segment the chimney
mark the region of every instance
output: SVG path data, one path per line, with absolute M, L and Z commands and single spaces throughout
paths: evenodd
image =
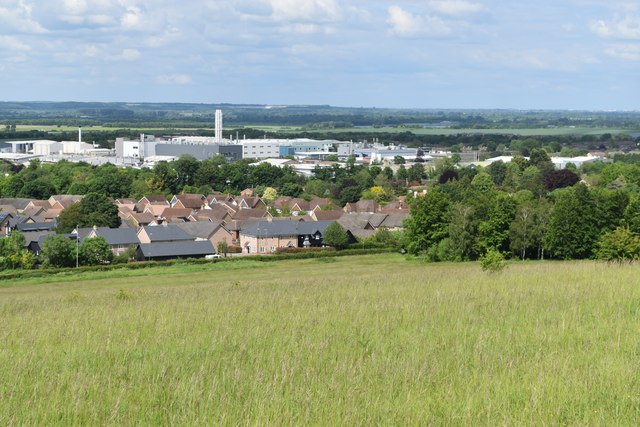
M 78 132 L 78 142 L 82 143 L 82 132 L 81 127 L 79 127 Z

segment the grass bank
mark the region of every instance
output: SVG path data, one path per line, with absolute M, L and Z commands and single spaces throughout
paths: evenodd
M 13 283 L 0 288 L 0 424 L 320 424 L 324 425 L 419 424 L 523 424 L 636 425 L 640 419 L 640 384 L 637 379 L 639 368 L 640 293 L 636 265 L 612 266 L 591 262 L 511 264 L 507 270 L 494 276 L 482 272 L 477 264 L 426 264 L 394 254 L 257 263 L 230 269 L 233 263 L 166 267 L 135 270 L 136 276 L 86 277 L 71 282 L 64 278 L 35 286 Z

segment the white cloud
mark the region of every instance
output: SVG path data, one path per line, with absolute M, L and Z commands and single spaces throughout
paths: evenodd
M 48 31 L 37 21 L 32 18 L 33 6 L 24 0 L 4 0 L 0 2 L 0 31 L 6 31 L 7 29 L 22 33 L 41 34 L 45 33 Z
M 443 14 L 452 15 L 458 15 L 471 14 L 479 12 L 485 8 L 482 4 L 469 2 L 464 0 L 435 0 L 430 2 L 429 1 L 429 6 L 436 11 Z
M 616 58 L 628 61 L 640 61 L 640 45 L 630 44 L 624 45 L 612 46 L 606 49 L 605 53 L 610 56 Z
M 142 13 L 140 9 L 136 7 L 129 7 L 126 12 L 121 18 L 120 23 L 121 21 L 121 26 L 125 29 L 133 29 L 139 27 L 141 22 L 141 15 Z
M 132 61 L 139 59 L 141 55 L 140 51 L 136 49 L 125 48 L 122 52 L 121 57 L 123 60 Z
M 77 15 L 82 14 L 87 10 L 87 4 L 86 0 L 63 0 L 63 7 L 68 13 Z
M 391 6 L 388 10 L 388 17 L 387 21 L 391 26 L 390 33 L 402 37 L 437 36 L 443 36 L 451 33 L 451 28 L 440 18 L 426 15 L 424 16 L 414 15 L 404 10 L 398 6 Z
M 289 21 L 294 20 L 301 20 L 320 21 L 335 20 L 339 18 L 341 14 L 341 9 L 335 0 L 269 0 L 272 10 L 272 17 L 277 20 Z
M 31 47 L 21 41 L 17 38 L 13 36 L 0 36 L 0 47 L 5 50 L 8 50 L 22 52 L 30 51 Z
M 156 78 L 157 83 L 168 85 L 183 85 L 189 84 L 193 81 L 190 76 L 185 74 L 175 74 L 171 75 L 161 75 Z
M 628 16 L 621 19 L 616 19 L 608 21 L 602 20 L 597 20 L 590 23 L 589 27 L 592 32 L 600 37 L 605 38 L 628 39 L 640 39 L 640 17 Z
M 100 53 L 100 49 L 95 45 L 88 45 L 84 47 L 83 52 L 85 56 L 92 58 L 98 57 Z
M 335 33 L 335 29 L 331 27 L 309 23 L 299 23 L 295 24 L 283 26 L 278 30 L 283 33 L 291 33 L 307 35 L 318 34 L 331 34 Z

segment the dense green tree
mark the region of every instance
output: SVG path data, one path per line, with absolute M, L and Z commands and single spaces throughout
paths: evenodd
M 359 200 L 361 195 L 361 191 L 360 187 L 356 185 L 348 186 L 342 188 L 339 192 L 339 202 L 342 207 L 348 203 L 353 203 Z
M 490 250 L 496 250 L 505 253 L 509 251 L 509 230 L 515 216 L 516 204 L 513 198 L 501 192 L 497 197 L 493 203 L 488 213 L 488 217 L 478 224 L 478 253 L 484 253 Z
M 178 159 L 172 162 L 171 166 L 175 172 L 176 178 L 174 194 L 181 191 L 187 185 L 193 185 L 200 165 L 200 162 L 191 155 L 181 155 Z
M 23 187 L 19 194 L 20 197 L 42 200 L 45 200 L 57 193 L 57 190 L 49 180 L 48 178 L 42 177 L 37 179 L 25 182 Z
M 62 235 L 51 235 L 45 239 L 41 254 L 41 259 L 44 265 L 51 267 L 73 267 L 76 263 L 77 252 L 76 242 Z
M 422 197 L 418 197 L 410 200 L 410 210 L 411 214 L 405 221 L 405 226 L 408 250 L 412 253 L 417 254 L 428 249 L 433 245 L 437 244 L 448 235 L 448 213 L 450 200 L 448 196 L 440 192 L 432 190 Z
M 597 227 L 595 215 L 596 208 L 594 199 L 585 185 L 578 185 L 577 186 L 556 191 L 555 203 L 550 215 L 548 230 L 545 240 L 545 245 L 554 257 L 562 259 L 574 259 L 587 258 L 591 256 L 599 233 Z
M 349 242 L 349 237 L 347 232 L 338 222 L 334 222 L 327 227 L 323 236 L 323 243 L 330 246 L 335 248 L 336 250 L 340 250 L 346 248 Z
M 394 157 L 394 164 L 398 165 L 402 165 L 406 164 L 406 161 L 404 157 L 399 155 L 398 155 Z
M 491 163 L 486 169 L 486 172 L 490 175 L 493 181 L 496 186 L 501 186 L 506 178 L 507 172 L 507 168 L 506 164 L 501 161 Z
M 291 183 L 286 184 L 280 188 L 280 194 L 284 196 L 295 197 L 297 197 L 301 195 L 303 191 L 303 189 L 300 185 Z
M 75 203 L 63 210 L 58 217 L 56 231 L 61 234 L 66 234 L 70 233 L 77 227 L 82 223 L 84 227 L 84 222 L 82 220 L 82 205 L 79 203 Z
M 535 148 L 531 150 L 529 162 L 530 165 L 539 167 L 543 163 L 550 163 L 551 160 L 547 152 L 542 148 Z
M 119 168 L 108 163 L 96 168 L 91 179 L 86 183 L 87 188 L 85 193 L 79 193 L 77 194 L 99 193 L 111 198 L 116 198 L 129 197 L 132 189 L 133 175 L 129 170 Z
M 113 203 L 111 199 L 102 194 L 94 193 L 90 193 L 85 196 L 79 204 L 79 225 L 82 227 L 92 227 L 90 226 L 117 228 L 122 223 L 118 214 L 118 209 Z
M 413 182 L 417 182 L 420 183 L 421 181 L 425 176 L 425 172 L 424 167 L 423 165 L 418 163 L 419 164 L 414 164 L 407 169 L 407 174 L 409 181 Z
M 25 248 L 25 237 L 20 232 L 14 231 L 8 236 L 4 237 L 0 237 L 0 270 L 11 269 L 32 269 L 35 263 L 35 256 Z
M 640 236 L 625 227 L 619 227 L 614 230 L 603 234 L 598 243 L 595 255 L 597 259 L 620 262 L 636 260 L 640 258 Z
M 113 253 L 107 241 L 101 236 L 90 238 L 85 238 L 79 248 L 79 261 L 81 265 L 94 265 L 107 264 L 113 260 Z
M 477 255 L 475 242 L 477 233 L 478 222 L 474 215 L 474 211 L 473 207 L 462 203 L 456 203 L 451 206 L 449 213 L 448 236 L 448 246 L 453 254 L 455 255 L 451 261 L 456 260 L 465 260 L 474 259 Z

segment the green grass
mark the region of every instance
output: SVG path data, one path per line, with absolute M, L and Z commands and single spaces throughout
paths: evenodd
M 423 425 L 427 424 L 456 425 L 637 425 L 640 420 L 640 293 L 636 265 L 613 266 L 592 262 L 550 263 L 515 263 L 499 274 L 484 274 L 477 263 L 428 265 L 396 254 L 247 264 L 238 269 L 226 263 L 156 268 L 123 272 L 92 273 L 81 276 L 32 278 L 32 283 L 4 283 L 0 291 L 0 419 L 1 425 L 129 425 L 134 424 L 241 425 Z
M 522 128 L 466 129 L 460 129 L 446 128 L 442 129 L 399 127 L 383 127 L 381 128 L 345 128 L 310 130 L 307 131 L 311 132 L 343 133 L 347 132 L 370 133 L 390 133 L 411 132 L 417 135 L 422 135 L 443 136 L 465 134 L 476 134 L 489 135 L 510 134 L 524 136 L 557 136 L 574 135 L 578 136 L 589 135 L 601 135 L 607 133 L 614 135 L 632 132 L 635 130 L 606 128 L 576 127 L 540 128 Z M 298 133 L 306 129 L 298 128 L 257 127 L 266 131 L 274 131 Z

